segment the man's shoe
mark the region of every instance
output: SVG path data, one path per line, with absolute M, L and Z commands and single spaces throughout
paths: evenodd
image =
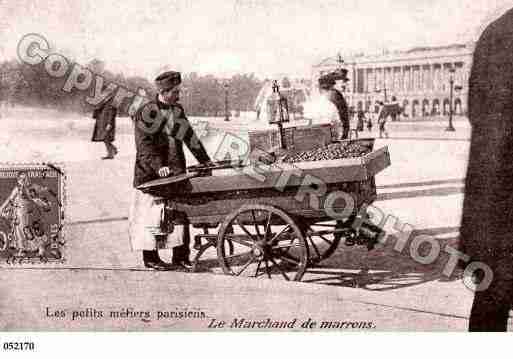
M 192 270 L 193 268 L 193 264 L 187 259 L 184 259 L 182 260 L 173 261 L 172 263 L 173 265 L 186 270 Z
M 109 159 L 113 159 L 115 157 L 111 155 L 108 155 L 101 158 L 103 160 Z
M 144 264 L 146 268 L 150 268 L 159 271 L 168 271 L 173 269 L 172 266 L 169 265 L 164 262 L 144 262 Z

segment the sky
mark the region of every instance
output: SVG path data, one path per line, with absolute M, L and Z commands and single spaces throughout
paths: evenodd
M 260 78 L 287 75 L 293 77 L 309 77 L 312 65 L 329 56 L 362 52 L 370 54 L 382 51 L 406 49 L 417 46 L 432 46 L 475 41 L 485 25 L 509 8 L 513 8 L 513 0 L 327 0 L 323 1 L 295 0 L 194 0 L 111 0 L 0 0 L 0 61 L 16 57 L 16 44 L 27 33 L 40 33 L 52 44 L 53 50 L 84 64 L 96 57 L 105 61 L 108 69 L 153 79 L 160 71 L 173 69 L 185 72 L 211 73 L 226 78 L 236 73 L 254 73 Z

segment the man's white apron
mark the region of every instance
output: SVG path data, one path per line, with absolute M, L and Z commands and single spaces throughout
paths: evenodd
M 134 188 L 132 200 L 129 212 L 129 237 L 131 245 L 133 251 L 147 250 L 166 249 L 172 248 L 183 244 L 183 225 L 175 225 L 172 233 L 168 234 L 162 234 L 160 226 L 164 205 L 162 200 L 151 195 L 145 193 Z M 157 244 L 156 235 L 159 235 L 159 240 Z

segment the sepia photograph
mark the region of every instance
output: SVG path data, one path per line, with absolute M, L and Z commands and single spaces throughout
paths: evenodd
M 510 314 L 513 298 L 513 160 L 513 0 L 359 0 L 242 0 L 204 1 L 174 0 L 122 1 L 23 0 L 0 2 L 0 332 L 281 332 L 350 333 L 402 332 L 505 332 L 513 329 Z M 0 352 L 38 351 L 33 340 L 3 341 Z

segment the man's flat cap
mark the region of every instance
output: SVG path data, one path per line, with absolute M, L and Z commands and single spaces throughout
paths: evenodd
M 155 83 L 158 89 L 161 90 L 168 90 L 180 84 L 181 84 L 181 76 L 180 72 L 172 71 L 168 71 L 161 74 L 155 79 Z

